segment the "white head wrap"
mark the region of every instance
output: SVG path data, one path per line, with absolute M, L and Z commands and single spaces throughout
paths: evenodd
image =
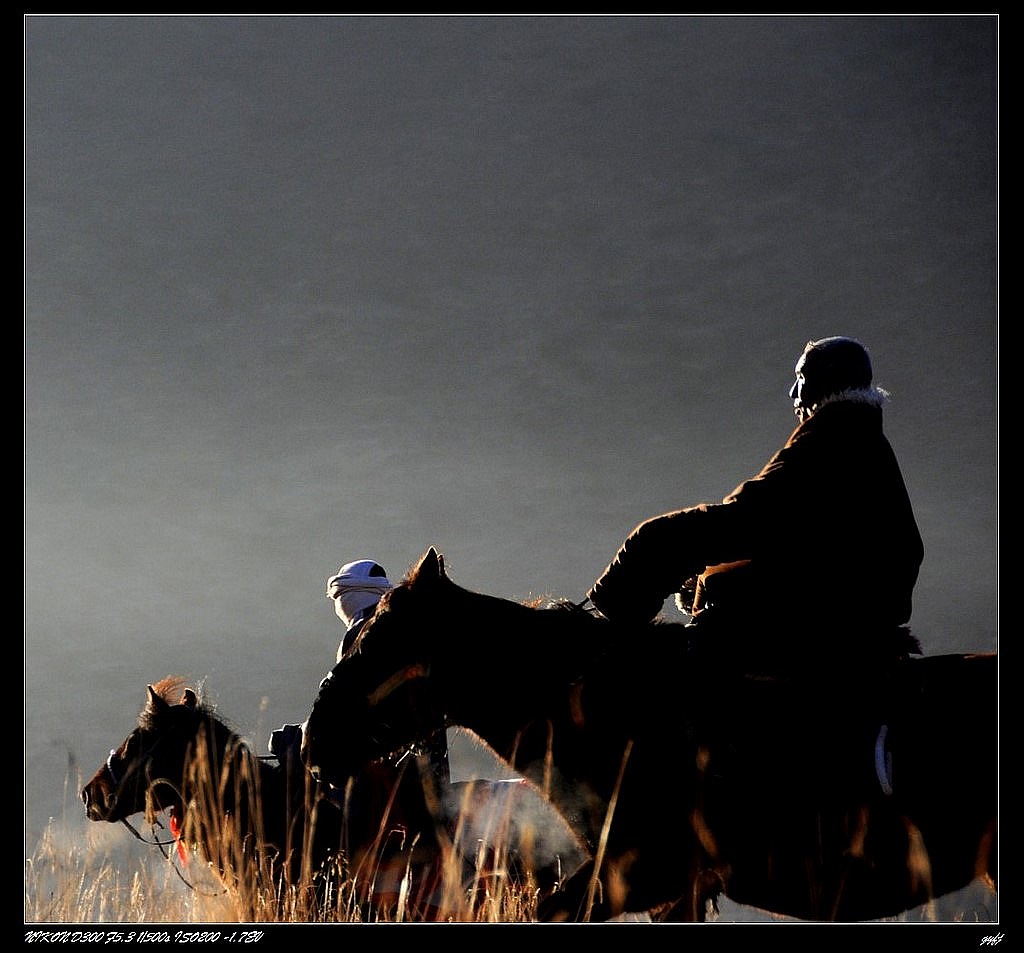
M 381 596 L 392 588 L 392 584 L 388 579 L 382 566 L 372 560 L 363 559 L 348 563 L 340 568 L 337 573 L 328 579 L 326 585 L 326 595 L 334 601 L 336 612 L 348 629 L 364 611 L 373 606 L 380 600 Z

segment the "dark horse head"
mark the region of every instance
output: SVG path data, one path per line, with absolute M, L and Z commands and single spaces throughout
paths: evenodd
M 664 623 L 620 629 L 577 608 L 529 606 L 464 590 L 448 578 L 441 557 L 432 548 L 404 581 L 386 596 L 322 688 L 306 726 L 304 756 L 319 778 L 336 783 L 364 764 L 424 742 L 448 723 L 472 729 L 545 793 L 587 845 L 592 857 L 541 907 L 540 919 L 604 919 L 622 912 L 670 908 L 679 919 L 702 919 L 708 902 L 721 890 L 737 902 L 807 920 L 867 920 L 896 915 L 992 872 L 995 822 L 996 669 L 994 656 L 946 656 L 908 660 L 882 674 L 811 664 L 799 678 L 711 669 L 688 655 L 685 627 Z M 952 753 L 977 756 L 970 764 L 957 762 Z
M 189 761 L 197 756 L 200 737 L 206 751 L 224 753 L 232 741 L 232 733 L 212 712 L 201 705 L 195 690 L 185 687 L 182 678 L 170 677 L 147 687 L 147 698 L 136 727 L 118 746 L 112 749 L 104 763 L 80 793 L 90 820 L 116 822 L 145 811 L 148 819 L 168 809 L 180 820 L 183 806 L 183 790 Z
M 583 706 L 577 705 L 575 716 L 566 705 L 565 689 L 607 655 L 618 634 L 608 621 L 562 603 L 542 608 L 470 592 L 456 585 L 446 574 L 443 558 L 432 548 L 405 580 L 384 596 L 351 648 L 324 681 L 305 727 L 303 755 L 315 777 L 336 784 L 368 762 L 390 758 L 431 740 L 449 724 L 471 729 L 530 778 L 538 771 L 549 794 L 552 783 L 551 726 L 556 720 L 561 726 L 562 764 L 568 768 L 577 749 L 567 747 L 592 729 L 582 722 Z M 621 735 L 621 746 L 606 779 L 613 784 L 627 739 L 622 730 L 646 714 L 624 663 L 617 664 L 614 691 L 622 706 L 616 722 L 621 727 L 603 740 L 607 751 Z M 599 796 L 588 839 L 594 845 L 604 820 L 605 797 Z M 583 799 L 589 786 L 572 783 L 576 795 Z M 596 692 L 597 678 L 591 670 L 592 689 L 586 701 Z
M 429 678 L 438 652 L 445 650 L 441 640 L 426 637 L 420 627 L 392 626 L 390 620 L 407 609 L 427 620 L 434 607 L 406 582 L 385 594 L 375 610 L 372 639 L 366 637 L 366 624 L 340 664 L 322 681 L 319 694 L 303 730 L 302 755 L 314 777 L 337 786 L 366 764 L 404 754 L 413 745 L 426 742 L 443 730 L 447 721 L 445 711 L 436 705 L 438 697 Z M 442 559 L 437 556 L 437 570 L 443 576 Z
M 303 889 L 302 899 L 314 913 L 333 903 L 347 918 L 356 904 L 362 920 L 470 920 L 490 889 L 520 876 L 510 856 L 491 857 L 456 818 L 447 815 L 427 758 L 406 757 L 399 765 L 382 762 L 359 766 L 327 796 L 296 759 L 284 765 L 256 756 L 239 736 L 179 677 L 170 677 L 146 688 L 146 702 L 134 730 L 114 749 L 80 793 L 90 821 L 123 822 L 140 837 L 128 820 L 139 813 L 155 826 L 165 816 L 184 861 L 194 848 L 222 881 L 233 888 L 248 917 L 265 915 L 270 888 L 278 898 L 282 882 Z M 459 804 L 470 796 L 486 804 L 487 789 L 470 784 L 452 786 L 446 797 Z
M 178 677 L 169 677 L 147 687 L 146 703 L 133 730 L 111 753 L 80 793 L 90 821 L 118 822 L 142 813 L 151 824 L 164 812 L 183 852 L 185 844 L 193 845 L 220 876 L 233 883 L 256 883 L 268 875 L 275 880 L 282 872 L 292 884 L 309 877 L 326 862 L 339 843 L 340 819 L 338 812 L 324 811 L 316 828 L 309 823 L 315 799 L 314 785 L 305 783 L 306 773 L 300 767 L 290 774 L 254 754 L 241 738 Z

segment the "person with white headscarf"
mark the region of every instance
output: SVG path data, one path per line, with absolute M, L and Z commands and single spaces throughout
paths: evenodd
M 360 559 L 342 565 L 338 571 L 326 580 L 326 594 L 334 603 L 335 613 L 346 627 L 336 654 L 336 661 L 340 661 L 344 652 L 352 643 L 359 630 L 372 613 L 380 599 L 392 586 L 384 568 L 373 559 Z M 270 749 L 282 766 L 290 756 L 297 759 L 302 740 L 303 724 L 285 724 L 271 733 L 269 744 Z
M 333 601 L 335 613 L 345 627 L 336 655 L 337 663 L 353 643 L 360 630 L 373 613 L 382 596 L 393 587 L 383 566 L 375 560 L 362 558 L 346 563 L 326 580 L 325 595 Z M 303 725 L 285 724 L 271 734 L 269 745 L 271 751 L 283 766 L 289 757 L 297 759 L 302 740 Z M 438 742 L 428 747 L 427 752 L 433 773 L 439 782 L 447 782 L 450 778 L 448 752 L 446 739 L 443 732 Z
M 365 622 L 373 612 L 380 598 L 393 587 L 385 570 L 379 563 L 369 559 L 360 559 L 343 565 L 326 583 L 326 595 L 333 601 L 336 614 L 345 626 L 345 632 L 337 650 L 336 661 L 340 661 L 344 653 L 352 643 Z

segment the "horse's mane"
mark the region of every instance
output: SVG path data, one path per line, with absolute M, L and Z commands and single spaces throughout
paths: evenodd
M 525 603 L 527 606 L 540 607 L 561 610 L 569 612 L 579 612 L 586 613 L 582 603 L 574 602 L 564 597 L 560 598 L 550 599 L 546 601 L 538 600 Z
M 235 733 L 234 729 L 219 713 L 211 701 L 205 697 L 204 684 L 201 682 L 193 684 L 182 675 L 168 675 L 151 685 L 153 692 L 169 705 L 176 706 L 183 704 L 185 694 L 191 694 L 195 700 L 194 709 L 197 715 L 218 722 L 231 733 Z M 152 704 L 148 703 L 139 718 L 139 726 L 144 729 L 152 729 L 157 727 L 159 713 L 153 708 Z
M 179 704 L 185 690 L 189 687 L 188 680 L 179 675 L 168 675 L 152 685 L 154 692 L 164 700 L 173 705 Z M 197 696 L 200 692 L 195 688 Z

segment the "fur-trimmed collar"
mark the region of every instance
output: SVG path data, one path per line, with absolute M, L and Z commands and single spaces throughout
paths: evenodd
M 826 397 L 810 408 L 812 415 L 828 404 L 840 402 L 847 402 L 864 403 L 876 407 L 880 407 L 888 401 L 890 397 L 889 393 L 883 389 L 875 386 L 871 386 L 867 388 L 851 388 Z

